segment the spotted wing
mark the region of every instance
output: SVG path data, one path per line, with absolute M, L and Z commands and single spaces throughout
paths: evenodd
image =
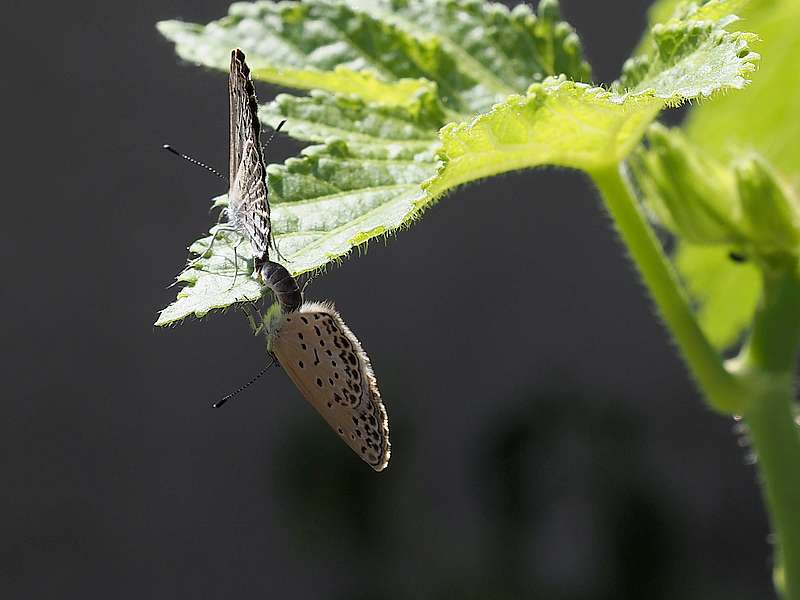
M 268 251 L 271 238 L 270 212 L 267 197 L 266 170 L 260 140 L 260 126 L 257 114 L 258 107 L 254 87 L 244 53 L 239 49 L 232 51 L 229 80 L 230 108 L 230 183 L 228 212 L 231 222 L 250 240 L 254 256 L 263 260 L 268 259 Z
M 390 454 L 388 419 L 369 360 L 357 339 L 332 307 L 324 304 L 306 303 L 297 311 L 285 315 L 278 328 L 271 336 L 270 347 L 281 365 L 304 396 L 351 449 L 378 472 L 386 467 Z

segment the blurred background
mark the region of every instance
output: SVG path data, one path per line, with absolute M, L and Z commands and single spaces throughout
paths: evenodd
M 6 211 L 0 245 L 4 265 L 0 425 L 0 595 L 4 598 L 301 598 L 336 599 L 544 598 L 561 600 L 771 598 L 768 530 L 754 470 L 733 422 L 706 410 L 658 321 L 586 176 L 563 170 L 525 172 L 472 185 L 445 198 L 412 228 L 384 244 L 376 243 L 310 283 L 308 297 L 334 300 L 371 355 L 391 417 L 393 454 L 388 470 L 376 475 L 338 440 L 278 370 L 220 410 L 209 404 L 249 379 L 265 362 L 264 346 L 235 311 L 161 331 L 152 327 L 157 311 L 175 298 L 168 286 L 186 259 L 185 245 L 209 227 L 208 199 L 226 190 L 217 179 L 161 151 L 165 142 L 223 169 L 227 160 L 227 76 L 182 64 L 155 30 L 155 21 L 174 17 L 205 23 L 227 12 L 221 0 L 106 3 L 83 1 L 59 4 L 11 3 L 0 23 L 6 61 L 4 118 Z M 647 0 L 562 1 L 563 16 L 579 30 L 597 81 L 611 82 L 644 29 Z M 280 136 L 269 148 L 268 161 L 279 162 L 300 148 Z M 278 89 L 259 84 L 260 101 L 271 99 Z

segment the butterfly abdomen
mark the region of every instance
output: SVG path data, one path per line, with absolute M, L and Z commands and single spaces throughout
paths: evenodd
M 272 291 L 284 312 L 293 312 L 297 310 L 302 303 L 302 293 L 296 280 L 287 269 L 278 263 L 266 260 L 260 268 L 260 272 L 265 285 Z

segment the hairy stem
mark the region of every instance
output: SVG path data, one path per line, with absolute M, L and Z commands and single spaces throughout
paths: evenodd
M 769 388 L 763 392 L 745 416 L 754 450 L 758 459 L 759 472 L 772 529 L 775 533 L 776 553 L 776 584 L 782 588 L 785 600 L 800 600 L 800 433 L 794 421 L 793 406 L 793 387 L 791 377 L 787 376 L 771 382 Z
M 767 373 L 791 374 L 797 361 L 798 345 L 800 341 L 800 279 L 795 258 L 779 265 L 762 267 L 763 277 L 763 297 L 755 316 L 752 332 L 739 360 L 748 368 Z
M 795 264 L 789 263 L 776 271 L 765 269 L 763 298 L 756 315 L 751 335 L 739 358 L 734 363 L 735 371 L 751 393 L 743 415 L 749 428 L 771 525 L 776 537 L 776 582 L 787 600 L 800 600 L 800 431 L 795 420 L 794 405 L 794 372 L 800 335 L 800 283 Z
M 765 266 L 764 296 L 757 312 L 750 338 L 741 355 L 728 370 L 701 330 L 671 265 L 637 203 L 623 170 L 617 167 L 591 173 L 622 237 L 685 361 L 711 406 L 723 412 L 743 415 L 749 428 L 758 463 L 771 525 L 776 535 L 776 582 L 787 600 L 800 600 L 800 432 L 795 421 L 793 377 L 800 340 L 800 277 L 795 261 L 790 260 L 782 264 Z
M 688 299 L 680 285 L 671 264 L 662 249 L 632 192 L 629 182 L 623 172 L 623 166 L 616 166 L 596 171 L 591 174 L 623 240 L 650 293 L 661 316 L 673 337 L 692 374 L 709 404 L 718 411 L 737 414 L 743 400 L 743 391 L 736 378 L 726 370 L 721 357 L 702 332 L 692 311 Z

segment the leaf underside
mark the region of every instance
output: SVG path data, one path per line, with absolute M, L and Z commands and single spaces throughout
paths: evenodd
M 358 96 L 369 102 L 405 104 L 428 92 L 434 82 L 441 102 L 452 118 L 466 118 L 550 75 L 565 73 L 575 80 L 589 80 L 589 68 L 574 30 L 561 21 L 557 2 L 542 2 L 537 16 L 526 4 L 510 10 L 503 5 L 475 0 L 353 0 L 346 2 L 311 0 L 307 2 L 238 2 L 231 5 L 228 16 L 205 25 L 168 20 L 157 24 L 161 33 L 176 44 L 176 52 L 188 61 L 227 71 L 231 47 L 239 47 L 246 53 L 255 77 L 278 84 L 303 89 L 317 89 Z
M 275 238 L 284 265 L 295 274 L 317 270 L 347 254 L 353 247 L 406 226 L 436 199 L 457 185 L 510 170 L 553 164 L 593 171 L 621 162 L 662 108 L 743 85 L 758 56 L 748 51 L 748 35 L 728 33 L 720 23 L 675 22 L 654 38 L 653 47 L 608 90 L 582 83 L 590 76 L 576 35 L 560 18 L 557 1 L 543 0 L 536 15 L 525 6 L 512 9 L 476 0 L 358 0 L 345 3 L 329 0 L 231 5 L 229 16 L 205 26 L 170 21 L 159 24 L 161 32 L 176 43 L 177 52 L 185 59 L 214 68 L 226 68 L 230 47 L 243 47 L 256 76 L 281 85 L 320 89 L 304 97 L 281 95 L 261 109 L 260 118 L 270 126 L 285 118 L 287 134 L 310 145 L 296 158 L 267 168 Z M 156 325 L 164 325 L 232 304 L 253 293 L 250 287 L 222 289 L 222 278 L 210 279 L 218 263 L 211 262 L 217 252 L 232 252 L 233 239 L 216 239 L 211 259 L 202 258 L 178 279 L 185 284 L 176 302 L 163 311 Z M 242 243 L 238 253 L 249 256 Z
M 755 149 L 759 152 L 800 190 L 800 121 L 797 117 L 800 112 L 800 37 L 796 31 L 800 20 L 800 3 L 795 0 L 752 0 L 744 11 L 741 23 L 760 36 L 759 50 L 770 58 L 760 66 L 758 76 L 746 93 L 720 99 L 711 106 L 697 106 L 690 112 L 686 129 L 690 138 L 704 150 L 721 159 L 727 161 L 744 152 Z
M 458 184 L 510 170 L 549 164 L 581 169 L 590 173 L 619 164 L 640 140 L 646 128 L 663 108 L 694 99 L 708 97 L 722 90 L 739 89 L 745 86 L 759 56 L 749 50 L 752 34 L 729 32 L 711 22 L 683 21 L 655 27 L 651 51 L 627 63 L 622 77 L 607 90 L 558 78 L 550 78 L 542 83 L 532 85 L 525 96 L 514 95 L 469 122 L 448 125 L 441 132 L 443 166 L 434 180 L 425 184 L 430 193 L 439 194 Z

